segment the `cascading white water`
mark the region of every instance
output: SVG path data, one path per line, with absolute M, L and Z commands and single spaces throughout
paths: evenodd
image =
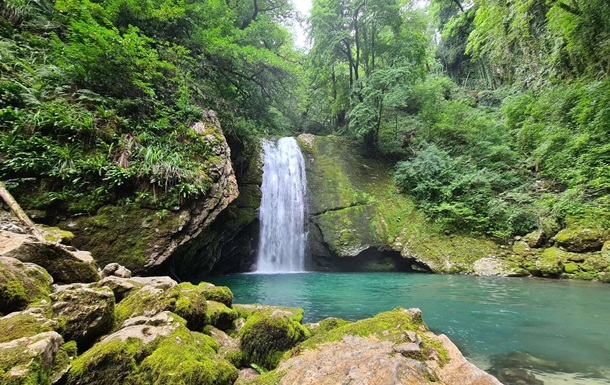
M 280 138 L 277 142 L 269 141 L 263 141 L 264 159 L 262 193 L 262 199 L 259 214 L 261 228 L 257 261 L 257 272 L 266 273 L 299 272 L 305 270 L 305 252 L 306 236 L 305 227 L 307 188 L 304 159 L 296 140 L 292 137 Z

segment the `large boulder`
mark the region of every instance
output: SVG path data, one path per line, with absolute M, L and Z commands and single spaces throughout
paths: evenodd
M 56 364 L 57 354 L 60 350 L 62 343 L 62 338 L 57 332 L 49 331 L 29 337 L 25 337 L 14 340 L 8 342 L 0 343 L 0 383 L 8 385 L 50 385 L 53 368 Z
M 62 334 L 66 340 L 72 340 L 76 342 L 81 350 L 87 348 L 100 337 L 112 330 L 114 323 L 114 307 L 115 301 L 113 293 L 109 288 L 101 288 L 91 287 L 81 284 L 75 284 L 64 287 L 59 287 L 57 292 L 51 294 L 52 303 L 51 308 L 55 318 L 60 319 L 65 326 Z
M 95 259 L 102 265 L 113 262 L 117 262 L 135 273 L 140 273 L 156 269 L 177 255 L 188 254 L 204 231 L 239 193 L 230 155 L 230 149 L 226 141 L 214 112 L 209 110 L 206 115 L 206 121 L 195 123 L 191 128 L 193 137 L 198 140 L 207 142 L 213 156 L 209 164 L 203 165 L 201 178 L 210 178 L 212 184 L 206 196 L 195 199 L 188 199 L 168 210 L 145 207 L 135 203 L 117 206 L 109 205 L 101 208 L 94 214 L 71 219 L 61 223 L 61 227 L 71 231 L 76 235 L 72 242 L 75 247 L 91 251 Z
M 38 300 L 47 299 L 51 288 L 52 278 L 44 269 L 37 265 L 30 263 L 24 263 L 14 258 L 8 257 L 0 257 L 0 315 L 23 309 L 29 304 Z
M 123 328 L 105 338 L 74 361 L 66 379 L 67 385 L 103 385 L 140 383 L 147 384 L 182 385 L 231 385 L 237 379 L 237 369 L 217 354 L 218 345 L 210 336 L 190 331 L 185 327 L 186 321 L 173 313 L 163 312 L 151 317 L 138 317 L 126 321 Z
M 187 283 L 167 287 L 162 285 L 156 285 L 150 284 L 133 291 L 116 305 L 116 317 L 117 325 L 121 325 L 126 319 L 138 316 L 150 316 L 163 311 L 172 311 L 186 320 L 189 329 L 198 331 L 211 321 L 208 312 L 208 300 L 216 302 L 221 300 L 225 303 L 219 302 L 213 307 L 218 310 L 215 314 L 219 322 L 223 323 L 227 319 L 222 313 L 231 313 L 230 318 L 234 319 L 236 315 L 229 311 L 223 311 L 220 306 L 230 305 L 233 298 L 232 293 L 225 287 L 219 287 L 203 282 L 198 285 Z M 127 281 L 134 281 L 133 277 Z
M 145 286 L 150 286 L 164 290 L 179 285 L 176 281 L 167 276 L 153 277 L 137 277 L 123 278 L 115 276 L 106 276 L 94 285 L 97 287 L 108 287 L 113 291 L 116 302 L 120 302 L 123 298 L 133 291 L 141 288 Z
M 605 241 L 610 238 L 610 231 L 604 228 L 594 226 L 586 227 L 576 224 L 571 224 L 555 235 L 555 240 L 558 245 L 569 251 L 574 252 L 599 251 L 603 246 Z
M 317 268 L 335 270 L 419 270 L 439 272 L 473 272 L 473 262 L 485 257 L 499 256 L 502 252 L 498 245 L 488 240 L 441 234 L 434 229 L 417 210 L 414 201 L 406 195 L 399 192 L 388 174 L 388 165 L 378 160 L 367 158 L 359 147 L 346 138 L 329 135 L 324 137 L 304 134 L 297 137 L 302 149 L 308 159 L 306 168 L 309 191 L 310 212 L 309 235 L 309 251 Z
M 345 383 L 375 385 L 409 385 L 430 383 L 460 385 L 472 384 L 485 385 L 501 385 L 494 377 L 482 371 L 466 361 L 457 348 L 444 336 L 437 336 L 430 332 L 422 319 L 420 309 L 404 309 L 398 308 L 393 311 L 381 313 L 372 318 L 331 328 L 327 331 L 317 334 L 284 355 L 284 359 L 275 370 L 254 380 L 254 384 L 268 384 L 331 385 Z
M 514 262 L 496 257 L 485 257 L 487 258 L 482 258 L 476 261 L 473 266 L 475 275 L 487 277 L 494 276 L 501 276 L 505 277 L 512 276 L 524 276 L 529 274 L 527 271 L 520 267 Z
M 95 264 L 89 253 L 85 252 L 70 251 L 65 247 L 56 243 L 42 242 L 31 236 L 24 234 L 20 234 L 4 231 L 0 231 L 0 256 L 15 258 L 23 262 L 34 263 L 44 268 L 53 278 L 56 283 L 93 282 L 99 280 L 99 275 Z
M 187 250 L 173 258 L 171 264 L 172 269 L 178 276 L 188 278 L 197 279 L 210 273 L 221 274 L 230 271 L 249 271 L 254 261 L 253 255 L 257 245 L 259 232 L 259 226 L 257 213 L 261 202 L 262 195 L 260 187 L 262 183 L 262 157 L 260 153 L 260 148 L 257 148 L 258 153 L 253 154 L 246 160 L 235 165 L 239 191 L 239 197 L 229 204 L 201 235 L 190 242 Z M 239 151 L 242 143 L 235 142 L 230 145 Z
M 275 367 L 284 353 L 309 336 L 310 332 L 300 323 L 302 316 L 302 310 L 285 310 L 281 308 L 267 307 L 259 310 L 247 311 L 247 320 L 239 332 L 240 337 L 244 364 L 256 364 L 271 370 Z
M 0 318 L 0 329 L 2 332 L 0 335 L 0 343 L 9 342 L 9 341 L 25 337 L 30 337 L 45 332 L 57 330 L 63 325 L 57 320 L 52 318 L 52 315 L 48 308 L 47 303 L 40 307 L 32 307 L 20 312 L 14 312 Z

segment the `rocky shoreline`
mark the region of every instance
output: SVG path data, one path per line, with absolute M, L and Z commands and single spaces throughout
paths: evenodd
M 93 261 L 75 257 L 76 252 L 52 242 L 44 243 L 23 235 L 2 231 L 0 235 L 4 251 L 0 257 L 0 357 L 0 382 L 4 384 L 63 384 L 67 385 L 146 384 L 194 384 L 336 384 L 348 379 L 354 383 L 369 384 L 500 384 L 494 377 L 468 363 L 447 337 L 434 335 L 423 321 L 419 309 L 396 309 L 356 323 L 330 318 L 314 324 L 302 324 L 303 309 L 264 305 L 236 305 L 230 289 L 206 283 L 179 283 L 169 277 L 133 277 L 128 269 L 115 263 L 107 265 L 99 274 Z M 41 261 L 43 267 L 29 260 Z

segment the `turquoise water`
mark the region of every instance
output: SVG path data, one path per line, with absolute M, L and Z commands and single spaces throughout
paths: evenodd
M 519 278 L 483 278 L 477 277 L 396 273 L 305 273 L 299 274 L 264 275 L 252 274 L 212 277 L 208 280 L 216 284 L 229 286 L 234 294 L 236 303 L 260 303 L 300 307 L 305 310 L 305 322 L 314 322 L 327 317 L 338 317 L 350 320 L 358 320 L 399 306 L 422 308 L 424 320 L 434 332 L 448 335 L 470 361 L 497 375 L 505 384 L 610 384 L 610 286 L 591 282 L 559 281 Z

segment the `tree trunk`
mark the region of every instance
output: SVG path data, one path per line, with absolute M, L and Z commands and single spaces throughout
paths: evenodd
M 26 227 L 29 232 L 35 237 L 42 242 L 46 242 L 46 241 L 37 228 L 13 197 L 8 191 L 5 186 L 3 182 L 0 182 L 0 196 L 2 199 L 9 207 L 14 214 Z

